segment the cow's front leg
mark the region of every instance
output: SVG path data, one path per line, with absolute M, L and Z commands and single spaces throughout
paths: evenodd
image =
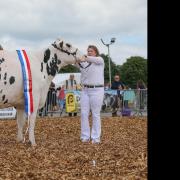
M 17 142 L 22 142 L 23 140 L 23 128 L 25 124 L 26 120 L 24 109 L 17 109 L 17 123 L 18 129 L 17 138 Z

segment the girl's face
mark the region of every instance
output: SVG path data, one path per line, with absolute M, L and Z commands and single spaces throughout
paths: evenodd
M 96 51 L 94 49 L 90 48 L 88 48 L 87 53 L 88 56 L 96 56 Z

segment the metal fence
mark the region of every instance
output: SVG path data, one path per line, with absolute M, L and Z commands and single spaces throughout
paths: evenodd
M 146 116 L 147 114 L 147 90 L 145 89 L 137 90 L 139 89 L 132 89 L 128 90 L 123 90 L 119 91 L 115 90 L 105 90 L 103 103 L 101 111 L 102 114 L 110 114 L 114 112 L 115 111 L 117 111 L 117 114 L 121 116 Z M 66 115 L 66 104 L 64 99 L 63 109 L 62 107 L 61 109 L 59 103 L 58 98 L 58 94 L 55 90 L 54 92 L 48 92 L 46 102 L 44 107 L 38 111 L 38 115 L 43 117 L 44 116 L 59 116 Z M 69 92 L 74 93 L 77 105 L 77 111 L 79 114 L 80 110 L 80 91 L 72 90 L 74 91 L 65 91 L 66 93 Z
M 103 103 L 101 111 L 101 114 L 105 116 L 112 116 L 112 114 L 116 111 L 118 116 L 147 116 L 147 90 L 141 89 L 142 90 L 135 89 L 131 89 L 129 90 L 123 90 L 119 91 L 115 90 L 105 90 L 104 95 Z M 64 116 L 68 115 L 66 111 L 66 104 L 64 99 L 63 108 L 60 108 L 60 106 L 58 98 L 58 92 L 54 91 L 49 91 L 47 96 L 45 105 L 42 109 L 38 110 L 38 116 L 44 117 L 45 116 L 55 116 L 57 117 Z M 0 109 L 0 119 L 13 118 L 17 117 L 16 116 L 16 110 L 11 108 L 6 108 L 4 109 Z M 72 91 L 65 91 L 65 93 L 72 92 L 75 96 L 77 109 L 77 113 L 80 114 L 80 95 L 81 91 L 78 91 L 74 90 Z

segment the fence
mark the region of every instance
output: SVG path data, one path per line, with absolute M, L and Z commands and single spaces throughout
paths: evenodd
M 140 90 L 136 89 L 132 89 L 130 90 L 124 90 L 120 91 L 114 90 L 105 90 L 104 95 L 103 103 L 101 111 L 101 113 L 105 115 L 105 116 L 117 111 L 117 114 L 121 116 L 147 116 L 147 90 L 142 89 Z M 42 117 L 47 116 L 61 116 L 66 114 L 66 104 L 65 100 L 64 102 L 62 110 L 59 105 L 57 95 L 59 93 L 49 91 L 47 97 L 46 102 L 44 107 L 38 111 L 38 115 Z M 16 116 L 16 110 L 13 108 L 9 108 L 7 109 L 0 109 L 0 119 L 13 118 L 17 117 Z M 80 111 L 80 91 L 78 90 L 74 90 L 72 91 L 65 91 L 65 93 L 73 93 L 75 97 L 76 101 L 77 112 L 79 113 Z
M 129 90 L 124 90 L 120 91 L 114 90 L 105 90 L 104 95 L 103 105 L 102 106 L 101 113 L 112 113 L 113 111 L 117 111 L 119 115 L 127 115 L 142 116 L 147 115 L 147 90 L 142 89 L 140 90 L 136 89 L 133 89 Z M 63 109 L 60 109 L 56 92 L 54 92 L 48 94 L 46 102 L 44 107 L 40 110 L 38 114 L 41 116 L 46 116 L 51 115 L 51 116 L 55 115 L 55 114 L 60 116 L 65 113 L 66 113 L 66 102 L 64 101 Z M 80 91 L 78 90 L 74 90 L 72 91 L 65 91 L 65 93 L 73 93 L 75 97 L 76 101 L 77 108 L 77 112 L 80 112 Z

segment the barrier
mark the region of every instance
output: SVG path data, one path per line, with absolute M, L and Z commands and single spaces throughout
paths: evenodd
M 105 90 L 103 103 L 101 113 L 112 113 L 114 109 L 118 111 L 119 115 L 126 115 L 142 116 L 147 114 L 147 90 L 143 90 L 132 89 L 128 90 L 121 90 L 120 92 L 116 90 Z M 40 110 L 39 111 L 39 115 L 42 116 L 46 116 L 49 114 L 52 116 L 59 113 L 60 117 L 63 113 L 68 113 L 66 106 L 66 100 L 64 100 L 64 104 L 63 109 L 60 109 L 60 106 L 58 100 L 58 94 L 59 93 L 55 92 L 53 93 L 49 93 L 44 107 Z M 80 112 L 80 90 L 65 90 L 65 94 L 69 93 L 73 93 L 75 99 L 77 112 Z
M 0 109 L 0 119 L 15 119 L 16 117 L 16 109 L 14 107 L 10 107 L 8 108 Z
M 147 115 L 147 90 L 145 89 L 137 90 L 139 89 L 132 89 L 128 90 L 123 90 L 119 91 L 115 90 L 105 90 L 104 93 L 103 105 L 102 106 L 101 113 L 111 113 L 116 110 L 118 114 L 124 116 L 142 116 Z M 43 108 L 38 111 L 38 115 L 44 117 L 42 116 L 46 116 L 51 115 L 51 116 L 55 115 L 55 114 L 60 116 L 64 114 L 68 113 L 66 106 L 66 101 L 64 100 L 63 108 L 61 110 L 60 105 L 58 99 L 58 92 L 54 91 L 53 93 L 49 91 L 46 100 L 45 105 Z M 11 108 L 0 109 L 0 119 L 16 118 L 16 112 L 15 108 L 11 107 Z M 76 111 L 79 113 L 80 111 L 80 95 L 81 91 L 79 90 L 65 90 L 65 94 L 69 93 L 73 93 L 74 94 Z

